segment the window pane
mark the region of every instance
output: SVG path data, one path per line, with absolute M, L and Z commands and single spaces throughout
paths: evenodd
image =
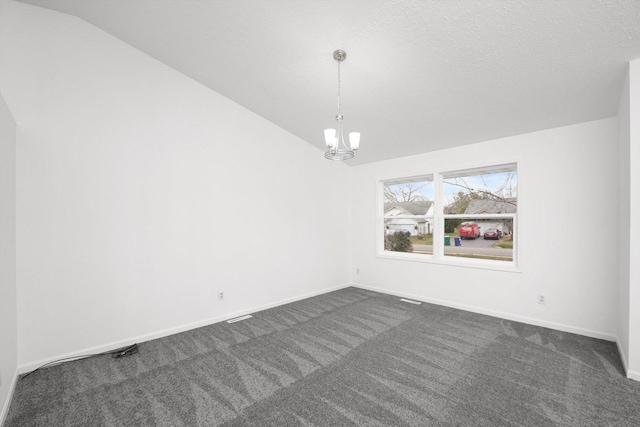
M 445 218 L 445 231 L 444 252 L 446 256 L 506 261 L 513 262 L 513 246 L 514 222 L 512 218 L 485 218 L 481 219 L 461 218 Z
M 384 182 L 384 245 L 385 251 L 402 252 L 410 252 L 422 254 L 432 254 L 433 212 L 433 188 L 432 175 Z
M 444 214 L 492 214 L 517 213 L 517 173 L 515 165 L 509 165 L 503 167 L 444 175 Z
M 412 233 L 409 231 L 399 228 L 387 228 L 387 221 L 396 221 L 392 219 L 385 219 L 384 242 L 384 250 L 395 252 L 409 252 L 419 254 L 426 254 L 431 255 L 433 252 L 433 237 L 432 233 L 421 233 L 422 225 L 417 226 L 420 227 Z M 424 219 L 425 227 L 432 227 L 432 223 L 433 219 Z

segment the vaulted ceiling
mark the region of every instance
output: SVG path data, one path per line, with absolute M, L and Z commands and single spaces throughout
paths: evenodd
M 349 55 L 342 66 L 342 108 L 345 130 L 362 132 L 361 148 L 356 157 L 348 163 L 353 165 L 425 152 L 608 117 L 616 115 L 627 62 L 640 56 L 640 1 L 634 0 L 446 0 L 21 0 L 28 3 L 76 15 L 260 115 L 323 150 L 323 129 L 335 125 L 337 78 L 337 67 L 331 53 L 339 47 Z

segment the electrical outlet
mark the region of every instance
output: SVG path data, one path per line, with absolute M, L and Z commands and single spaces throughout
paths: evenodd
M 542 294 L 539 294 L 538 297 L 538 303 L 541 304 L 546 304 L 546 295 Z
M 224 291 L 220 291 L 219 293 L 218 291 L 218 300 L 224 300 L 225 294 L 224 296 Z
M 358 274 L 359 276 L 360 270 L 358 267 L 356 270 L 356 274 Z

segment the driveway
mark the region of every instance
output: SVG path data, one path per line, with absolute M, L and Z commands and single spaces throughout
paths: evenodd
M 482 237 L 474 239 L 467 239 L 461 240 L 461 247 L 486 248 L 491 248 L 494 244 L 498 242 L 498 240 L 486 240 Z M 452 237 L 451 241 L 451 245 L 454 246 L 454 240 Z

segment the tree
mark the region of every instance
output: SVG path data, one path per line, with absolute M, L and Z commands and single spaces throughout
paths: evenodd
M 449 213 L 463 214 L 471 200 L 493 200 L 502 202 L 516 206 L 517 194 L 516 171 L 509 171 L 500 185 L 493 188 L 489 188 L 485 181 L 485 175 L 477 175 L 473 177 L 481 181 L 483 188 L 479 187 L 474 188 L 466 182 L 465 177 L 460 177 L 445 179 L 444 183 L 450 185 L 459 187 L 467 191 L 461 191 L 456 194 L 452 202 L 447 207 Z
M 409 237 L 409 233 L 404 231 L 397 231 L 393 233 L 385 235 L 384 243 L 386 251 L 407 252 L 412 252 L 413 250 L 411 242 Z
M 476 193 L 472 192 L 464 192 L 460 191 L 454 195 L 453 201 L 448 205 L 446 206 L 445 213 L 454 214 L 463 214 L 466 210 L 471 200 L 482 198 Z
M 424 182 L 412 182 L 410 183 L 397 184 L 389 185 L 385 185 L 384 190 L 385 202 L 390 203 L 424 201 L 428 199 L 419 192 L 428 184 Z
M 460 226 L 460 225 L 463 221 L 462 219 L 458 219 L 446 218 L 445 221 L 445 233 L 454 233 L 456 228 Z

